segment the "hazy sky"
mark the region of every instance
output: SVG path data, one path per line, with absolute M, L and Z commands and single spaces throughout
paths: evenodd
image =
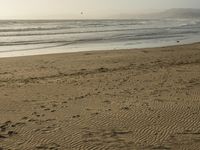
M 103 18 L 115 16 L 125 16 L 129 14 L 140 13 L 148 12 L 171 8 L 200 8 L 200 0 L 0 0 L 0 19 L 40 19 L 45 18 L 49 19 L 53 18 L 62 19 L 91 18 Z M 83 14 L 80 13 L 83 12 Z

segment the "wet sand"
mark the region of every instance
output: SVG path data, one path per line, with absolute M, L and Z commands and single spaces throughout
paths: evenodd
M 63 54 L 59 54 L 10 58 L 4 58 L 0 59 L 0 150 L 50 150 L 149 150 L 165 150 L 169 149 L 174 150 L 198 150 L 200 145 L 200 43 L 194 44 L 159 48 L 110 51 L 86 52 Z

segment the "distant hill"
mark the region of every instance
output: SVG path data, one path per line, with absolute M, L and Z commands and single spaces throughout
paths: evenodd
M 184 8 L 180 9 L 170 9 L 160 14 L 164 17 L 168 17 L 183 18 L 198 18 L 196 17 L 200 18 L 200 9 L 191 9 L 187 8 L 183 9 Z
M 163 12 L 150 14 L 148 15 L 143 16 L 143 17 L 152 18 L 200 18 L 200 9 L 183 8 L 172 8 L 174 9 L 170 9 Z

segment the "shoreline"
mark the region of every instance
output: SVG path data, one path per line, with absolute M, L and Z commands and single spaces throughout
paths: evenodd
M 200 114 L 200 43 L 154 48 L 102 51 L 94 51 L 73 53 L 53 54 L 32 56 L 1 58 L 0 61 L 0 149 L 61 149 L 72 150 L 81 149 L 85 150 L 90 149 L 104 149 L 119 150 L 136 149 L 140 150 L 167 149 L 173 149 L 177 150 L 188 149 L 198 149 L 200 146 L 200 132 L 199 134 Z
M 177 43 L 173 45 L 169 45 L 163 46 L 154 47 L 138 48 L 132 48 L 120 49 L 116 49 L 100 50 L 102 49 L 96 50 L 83 50 L 71 52 L 57 52 L 53 53 L 55 52 L 44 54 L 35 54 L 16 56 L 9 56 L 1 57 L 0 55 L 0 59 L 15 58 L 29 57 L 33 57 L 49 55 L 61 55 L 72 54 L 87 53 L 105 52 L 110 51 L 114 52 L 116 51 L 120 51 L 141 50 L 145 49 L 148 50 L 154 49 L 165 48 L 184 46 L 193 45 L 199 44 L 200 42 L 193 42 L 189 43 Z M 59 47 L 63 49 L 65 48 Z M 47 49 L 49 48 L 44 48 Z

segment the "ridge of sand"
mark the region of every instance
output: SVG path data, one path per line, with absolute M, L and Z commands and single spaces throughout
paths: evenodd
M 0 59 L 0 150 L 4 149 L 19 150 L 45 150 L 49 149 L 58 150 L 125 150 L 180 150 L 185 149 L 198 150 L 200 144 L 200 43 L 195 44 L 148 49 L 130 50 L 91 52 L 22 57 Z

